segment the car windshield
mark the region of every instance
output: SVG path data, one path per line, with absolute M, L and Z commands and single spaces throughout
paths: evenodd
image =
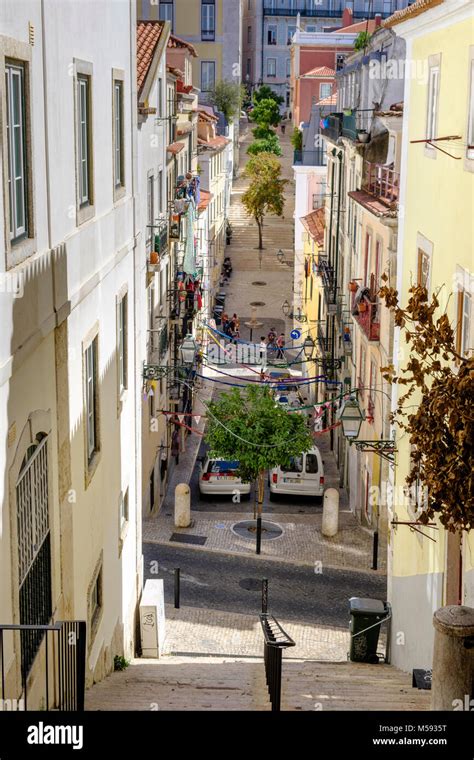
M 294 472 L 301 473 L 303 470 L 303 455 L 291 458 L 288 466 L 281 465 L 282 472 Z
M 210 460 L 207 470 L 208 473 L 225 473 L 234 471 L 238 470 L 239 466 L 239 460 Z

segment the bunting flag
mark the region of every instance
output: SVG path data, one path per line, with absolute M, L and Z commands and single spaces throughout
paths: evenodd
M 151 387 L 148 392 L 148 398 L 154 396 L 154 392 L 152 387 Z
M 185 415 L 181 414 L 179 414 L 178 416 L 177 414 L 179 422 L 182 423 L 183 423 Z
M 201 415 L 194 415 L 196 423 L 196 424 L 200 424 L 199 423 L 201 419 Z

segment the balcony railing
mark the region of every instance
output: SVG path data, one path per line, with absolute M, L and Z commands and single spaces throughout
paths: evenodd
M 305 3 L 292 4 L 285 7 L 277 7 L 277 1 L 273 4 L 267 2 L 264 6 L 264 15 L 275 16 L 285 16 L 296 17 L 299 13 L 302 18 L 322 18 L 341 19 L 343 11 L 347 4 L 346 0 L 341 0 L 339 7 L 330 9 L 322 7 L 315 6 L 314 0 L 306 0 Z M 378 9 L 373 7 L 373 3 L 370 11 L 362 9 L 354 9 L 353 14 L 353 20 L 368 19 L 373 19 L 377 14 L 385 18 L 394 13 L 397 8 L 396 0 L 392 0 L 389 10 L 386 2 Z M 300 7 L 292 7 L 297 4 Z
M 320 255 L 317 266 L 318 274 L 322 280 L 325 300 L 327 305 L 328 313 L 335 313 L 337 306 L 336 295 L 337 289 L 337 285 L 334 267 L 329 262 L 327 258 Z
M 369 298 L 366 296 L 362 296 L 356 305 L 356 292 L 352 297 L 352 313 L 357 323 L 370 341 L 380 341 L 380 325 L 379 306 L 375 296 Z
M 363 189 L 380 199 L 383 203 L 391 204 L 397 202 L 399 197 L 400 173 L 383 165 L 364 161 L 364 168 L 365 178 L 363 182 Z
M 294 159 L 293 161 L 294 165 L 315 166 L 323 166 L 327 165 L 327 155 L 326 151 L 320 148 L 315 150 L 294 150 Z
M 334 113 L 322 118 L 323 124 L 321 128 L 321 135 L 333 142 L 337 142 L 342 132 L 342 127 L 343 113 Z
M 358 132 L 362 130 L 370 133 L 374 110 L 372 109 L 361 109 L 359 110 L 355 110 L 350 114 L 343 114 L 342 127 L 342 135 L 354 141 L 358 139 Z

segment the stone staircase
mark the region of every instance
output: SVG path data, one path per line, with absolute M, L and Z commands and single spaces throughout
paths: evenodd
M 411 676 L 390 665 L 345 662 L 331 663 L 311 661 L 292 661 L 284 659 L 282 681 L 282 710 L 322 711 L 355 711 L 397 711 L 430 710 L 430 692 L 413 688 L 411 682 Z
M 105 680 L 89 689 L 86 695 L 86 710 L 115 710 L 206 711 L 269 711 L 271 707 L 265 680 L 263 661 L 259 658 L 195 656 L 165 656 L 159 660 L 135 659 L 126 671 L 114 673 Z M 389 665 L 374 665 L 345 662 L 326 662 L 291 659 L 284 656 L 283 663 L 281 710 L 290 711 L 343 711 L 347 710 L 370 711 L 409 711 L 430 709 L 430 692 L 411 688 L 411 676 Z
M 86 710 L 112 711 L 116 710 L 205 711 L 219 710 L 232 711 L 253 711 L 270 710 L 270 703 L 265 681 L 263 661 L 259 658 L 232 658 L 216 656 L 168 656 L 158 660 L 148 659 L 134 659 L 126 671 L 113 673 L 105 680 L 89 689 L 86 695 Z

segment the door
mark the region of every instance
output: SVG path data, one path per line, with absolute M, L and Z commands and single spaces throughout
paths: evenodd
M 319 457 L 316 452 L 307 452 L 304 456 L 304 470 L 303 489 L 305 493 L 318 495 L 321 487 L 320 480 L 322 476 L 322 470 L 320 466 Z
M 280 469 L 281 474 L 279 479 L 281 484 L 290 488 L 301 485 L 301 480 L 303 475 L 304 467 L 303 455 L 292 457 L 287 467 L 281 465 Z

